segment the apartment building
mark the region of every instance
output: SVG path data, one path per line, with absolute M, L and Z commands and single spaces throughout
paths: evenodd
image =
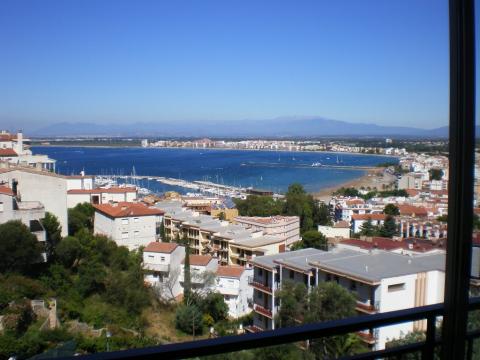
M 323 281 L 334 281 L 354 293 L 357 298 L 357 309 L 359 313 L 372 314 L 438 303 L 443 301 L 445 254 L 428 254 L 413 256 L 404 255 L 378 250 L 366 252 L 347 249 L 336 249 L 329 252 L 313 249 L 305 249 L 288 253 L 255 258 L 254 263 L 254 275 L 250 283 L 254 290 L 253 298 L 255 315 L 253 327 L 246 329 L 254 332 L 275 328 L 274 318 L 281 304 L 275 297 L 275 290 L 281 287 L 282 281 L 289 280 L 303 283 L 309 288 Z M 424 321 L 419 321 L 388 326 L 377 329 L 370 329 L 360 334 L 363 340 L 375 350 L 383 349 L 388 341 L 398 338 L 407 333 L 416 330 L 424 330 L 426 325 Z
M 95 210 L 94 223 L 94 233 L 104 235 L 111 238 L 120 246 L 125 246 L 132 250 L 158 240 L 160 227 L 164 212 L 156 208 L 151 208 L 141 203 L 125 202 L 102 204 L 94 205 Z
M 156 242 L 152 242 L 143 249 L 143 268 L 145 271 L 145 282 L 156 288 L 160 296 L 166 300 L 172 300 L 177 299 L 183 293 L 183 289 L 180 283 L 180 278 L 182 263 L 185 256 L 185 248 L 175 243 Z
M 45 155 L 41 155 L 39 154 L 33 155 L 27 144 L 31 141 L 24 137 L 23 133 L 20 129 L 17 134 L 12 134 L 7 131 L 3 130 L 0 133 L 0 160 L 6 161 L 13 165 L 29 166 L 37 169 L 51 171 L 55 171 L 55 166 L 56 160 L 54 160 Z
M 177 201 L 165 201 L 159 202 L 154 206 L 165 211 L 164 223 L 165 235 L 171 239 L 187 237 L 190 243 L 191 250 L 193 254 L 202 255 L 209 255 L 217 258 L 218 262 L 223 265 L 245 265 L 248 261 L 247 256 L 254 256 L 285 251 L 286 243 L 286 239 L 277 237 L 272 235 L 266 235 L 261 231 L 253 229 L 247 229 L 241 225 L 237 224 L 232 224 L 227 221 L 221 221 L 210 216 L 201 214 L 183 207 L 181 202 Z
M 285 239 L 286 245 L 287 247 L 300 240 L 300 218 L 297 216 L 282 216 L 260 217 L 237 216 L 234 221 L 248 229 L 251 229 L 255 231 L 260 231 L 267 235 L 271 235 L 280 238 Z
M 190 274 L 191 286 L 192 290 L 199 292 L 204 292 L 213 291 L 215 288 L 215 279 L 218 267 L 219 267 L 217 259 L 213 257 L 204 255 L 189 255 L 190 265 Z M 183 289 L 184 286 L 185 272 L 184 266 L 185 258 L 182 262 L 180 277 L 180 283 Z
M 339 221 L 337 222 L 331 226 L 323 225 L 318 225 L 317 228 L 318 231 L 328 238 L 348 238 L 350 237 L 350 233 L 351 227 L 350 223 L 346 221 Z
M 353 233 L 355 234 L 360 232 L 363 224 L 366 222 L 371 221 L 372 225 L 375 226 L 380 226 L 384 224 L 386 218 L 386 214 L 376 213 L 374 214 L 364 214 L 352 215 L 351 220 L 351 228 Z
M 242 266 L 227 265 L 229 266 L 220 266 L 217 268 L 215 290 L 224 296 L 224 300 L 228 307 L 228 313 L 231 318 L 238 318 L 251 312 L 251 308 L 249 306 L 252 300 L 253 288 L 248 285 L 248 279 L 253 275 L 253 269 L 247 269 Z
M 44 244 L 46 240 L 46 234 L 41 222 L 41 221 L 45 216 L 45 208 L 39 201 L 18 201 L 12 189 L 6 186 L 0 185 L 0 225 L 9 221 L 19 220 L 28 227 L 33 234 L 37 237 L 37 240 Z
M 121 187 L 99 188 L 83 188 L 79 187 L 67 191 L 67 204 L 68 208 L 72 208 L 81 203 L 100 204 L 106 204 L 110 202 L 134 202 L 138 197 L 138 195 L 136 187 Z
M 82 176 L 67 176 L 56 174 L 50 171 L 38 170 L 30 167 L 14 166 L 9 166 L 4 168 L 0 168 L 0 181 L 8 185 L 14 192 L 19 200 L 24 201 L 38 201 L 42 203 L 46 210 L 56 216 L 62 228 L 62 236 L 68 236 L 67 192 L 71 182 L 77 180 Z

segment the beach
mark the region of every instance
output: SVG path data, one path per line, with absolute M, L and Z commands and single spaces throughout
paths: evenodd
M 384 172 L 384 168 L 375 169 L 369 170 L 362 176 L 356 179 L 345 182 L 340 183 L 336 186 L 325 188 L 318 192 L 313 193 L 314 198 L 323 201 L 328 201 L 332 198 L 332 193 L 339 189 L 343 187 L 347 188 L 351 187 L 359 189 L 362 187 L 367 188 L 374 188 L 382 190 L 384 185 L 388 186 L 395 182 L 396 179 L 395 176 Z

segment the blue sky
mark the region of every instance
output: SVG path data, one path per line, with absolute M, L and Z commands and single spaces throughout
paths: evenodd
M 0 127 L 38 127 L 55 122 L 82 122 L 111 123 L 198 120 L 215 120 L 264 119 L 287 116 L 319 116 L 339 120 L 431 128 L 446 125 L 448 120 L 448 8 L 446 0 L 345 0 L 337 1 L 315 0 L 270 1 L 254 0 L 158 0 L 154 1 L 90 0 L 1 0 L 0 8 Z

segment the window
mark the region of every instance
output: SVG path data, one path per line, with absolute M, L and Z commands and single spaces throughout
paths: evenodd
M 163 262 L 165 261 L 165 257 L 163 255 L 161 258 L 162 263 Z
M 0 212 L 3 212 L 4 210 L 4 203 L 2 202 L 0 202 Z
M 134 218 L 134 223 L 138 223 L 139 222 L 139 218 Z
M 127 232 L 122 232 L 121 234 L 121 238 L 123 239 L 127 239 L 129 237 L 129 233 Z
M 289 277 L 290 279 L 294 279 L 294 271 L 293 270 L 289 270 Z
M 260 277 L 263 276 L 263 269 L 259 268 L 258 270 L 258 274 Z
M 140 235 L 140 231 L 134 231 L 134 236 L 137 237 Z
M 154 259 L 154 255 L 148 255 L 148 258 L 152 260 Z
M 356 281 L 352 280 L 351 279 L 350 285 L 350 289 L 351 291 L 355 291 L 357 290 L 357 286 Z
M 405 288 L 405 283 L 400 283 L 396 284 L 388 285 L 388 292 L 392 292 L 403 291 Z
M 129 223 L 129 222 L 128 218 L 123 219 L 121 221 L 122 225 L 128 225 Z

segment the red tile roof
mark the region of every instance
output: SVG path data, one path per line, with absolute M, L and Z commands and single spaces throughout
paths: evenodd
M 398 205 L 398 208 L 400 212 L 400 215 L 417 216 L 427 216 L 428 214 L 428 210 L 423 207 L 419 207 L 406 204 L 402 204 L 404 205 Z
M 240 278 L 244 271 L 244 267 L 240 266 L 231 265 L 229 266 L 219 266 L 217 270 L 217 274 L 218 276 Z
M 137 192 L 136 188 L 132 187 L 114 187 L 110 188 L 106 188 L 84 189 L 74 189 L 68 190 L 68 194 L 87 194 L 108 193 L 122 193 Z
M 172 253 L 178 246 L 179 245 L 175 243 L 157 242 L 151 242 L 145 247 L 143 251 L 146 252 L 167 253 Z
M 352 220 L 368 220 L 368 219 L 380 221 L 385 220 L 386 216 L 385 214 L 374 213 L 372 214 L 354 214 L 351 216 Z
M 190 261 L 190 265 L 199 266 L 207 266 L 210 261 L 214 260 L 214 258 L 210 256 L 202 255 L 190 255 L 189 257 Z M 183 265 L 184 261 L 184 259 L 182 262 Z
M 11 188 L 10 188 L 6 186 L 0 186 L 0 194 L 11 196 L 14 196 L 14 194 Z
M 376 238 L 371 240 L 373 242 L 357 239 L 347 239 L 340 242 L 340 244 L 355 246 L 364 249 L 376 249 L 374 248 L 385 250 L 392 250 L 402 248 L 401 242 L 392 240 L 390 239 Z
M 112 218 L 145 216 L 162 215 L 164 214 L 164 211 L 155 208 L 151 208 L 141 203 L 123 202 L 117 202 L 119 203 L 109 204 L 94 205 L 95 209 L 100 212 Z
M 6 148 L 4 149 L 0 149 L 0 157 L 14 157 L 18 156 L 16 152 L 12 149 L 10 148 Z

